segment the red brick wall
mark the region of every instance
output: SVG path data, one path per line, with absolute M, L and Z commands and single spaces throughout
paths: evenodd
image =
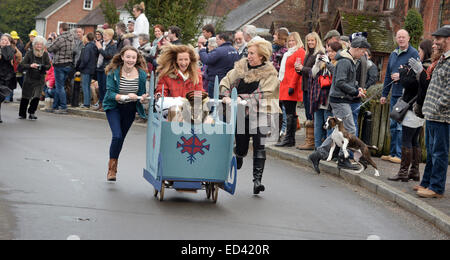
M 47 19 L 46 32 L 47 36 L 52 32 L 58 32 L 58 22 L 77 23 L 87 15 L 91 11 L 83 9 L 84 0 L 72 0 L 72 1 L 60 9 L 52 15 Z M 93 6 L 92 10 L 100 4 L 100 0 L 93 0 Z

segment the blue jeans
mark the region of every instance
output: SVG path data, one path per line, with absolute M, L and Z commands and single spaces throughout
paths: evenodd
M 135 119 L 137 109 L 136 108 L 136 103 L 134 102 L 124 104 L 119 104 L 116 108 L 106 111 L 106 115 L 112 132 L 112 139 L 110 147 L 110 159 L 118 159 L 123 146 L 124 141 L 127 134 L 132 124 Z
M 307 120 L 313 120 L 312 114 L 310 112 L 310 106 L 309 93 L 307 92 L 303 92 L 303 100 L 305 111 L 305 115 Z
M 444 193 L 446 181 L 448 164 L 450 124 L 428 121 L 426 121 L 426 138 L 427 160 L 422 180 L 420 185 L 442 195 Z
M 320 109 L 314 113 L 314 134 L 315 148 L 317 148 L 321 146 L 323 142 L 332 132 L 332 130 L 325 130 L 323 127 L 328 117 L 334 115 L 328 110 Z
M 390 118 L 390 126 L 391 142 L 390 146 L 391 146 L 390 150 L 390 154 L 392 157 L 396 157 L 401 158 L 401 154 L 402 136 L 402 125 L 394 120 Z M 400 97 L 391 97 L 390 107 L 390 111 L 392 111 L 392 109 L 395 105 Z
M 359 101 L 358 103 L 354 103 L 350 104 L 352 111 L 354 123 L 356 128 L 356 132 L 355 134 L 358 138 L 359 136 L 359 131 L 358 120 L 360 109 L 361 104 Z
M 91 91 L 90 87 L 91 81 L 92 76 L 90 74 L 86 74 L 82 73 L 81 75 L 83 95 L 83 102 L 85 107 L 90 107 L 91 97 Z
M 107 84 L 106 80 L 107 78 L 104 70 L 102 71 L 97 71 L 97 78 L 99 90 L 99 103 L 102 103 L 105 95 L 106 93 L 106 84 Z
M 65 82 L 67 79 L 68 75 L 71 71 L 72 69 L 70 66 L 66 67 L 59 67 L 55 66 L 54 68 L 55 78 L 55 91 L 54 98 L 53 109 L 67 109 L 67 102 L 65 88 Z
M 54 98 L 54 95 L 55 91 L 53 87 L 53 89 L 49 88 L 45 85 L 44 88 L 45 98 Z
M 210 99 L 214 98 L 214 88 L 215 82 L 214 80 L 210 81 L 212 80 L 208 81 L 208 94 L 209 98 L 212 98 Z

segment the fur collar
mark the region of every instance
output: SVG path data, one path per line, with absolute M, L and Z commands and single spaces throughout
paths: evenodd
M 238 78 L 239 78 L 243 79 L 245 83 L 249 83 L 253 82 L 260 81 L 263 79 L 270 77 L 268 76 L 273 76 L 277 77 L 277 72 L 276 70 L 270 62 L 267 62 L 262 66 L 256 69 L 249 70 L 248 65 L 248 58 L 244 58 L 235 63 L 235 70 L 238 74 Z

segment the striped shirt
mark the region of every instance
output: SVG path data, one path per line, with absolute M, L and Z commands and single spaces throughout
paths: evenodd
M 125 77 L 121 77 L 120 81 L 119 90 L 119 94 L 121 95 L 136 94 L 138 93 L 139 85 L 139 78 L 131 79 L 126 79 Z

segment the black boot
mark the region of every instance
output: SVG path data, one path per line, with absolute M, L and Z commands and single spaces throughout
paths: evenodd
M 266 157 L 266 151 L 264 150 L 256 150 L 254 153 L 253 168 L 253 172 L 254 180 L 253 178 L 254 186 L 253 193 L 256 195 L 263 191 L 265 191 L 265 186 L 261 184 L 261 181 L 264 170 Z
M 322 154 L 317 150 L 308 156 L 309 161 L 311 162 L 314 169 L 319 175 L 320 173 L 319 164 L 320 162 L 323 158 Z
M 243 164 L 243 160 L 247 155 L 247 153 L 243 155 L 238 154 L 236 151 L 236 146 L 234 149 L 234 153 L 236 157 L 236 166 L 238 170 L 242 168 Z
M 361 169 L 358 165 L 354 165 L 350 162 L 349 158 L 345 158 L 343 153 L 342 151 L 339 155 L 338 160 L 338 168 L 346 169 L 349 170 L 356 171 Z
M 412 148 L 402 147 L 401 163 L 399 172 L 395 175 L 391 177 L 388 178 L 388 180 L 393 181 L 398 181 L 407 182 L 409 181 L 408 170 L 409 170 L 412 159 Z
M 287 123 L 286 134 L 282 140 L 274 146 L 281 147 L 291 147 L 295 146 L 295 133 L 297 129 L 297 116 L 295 115 L 287 115 Z
M 29 100 L 24 98 L 22 98 L 20 102 L 19 113 L 19 119 L 26 119 L 27 109 L 29 104 Z

